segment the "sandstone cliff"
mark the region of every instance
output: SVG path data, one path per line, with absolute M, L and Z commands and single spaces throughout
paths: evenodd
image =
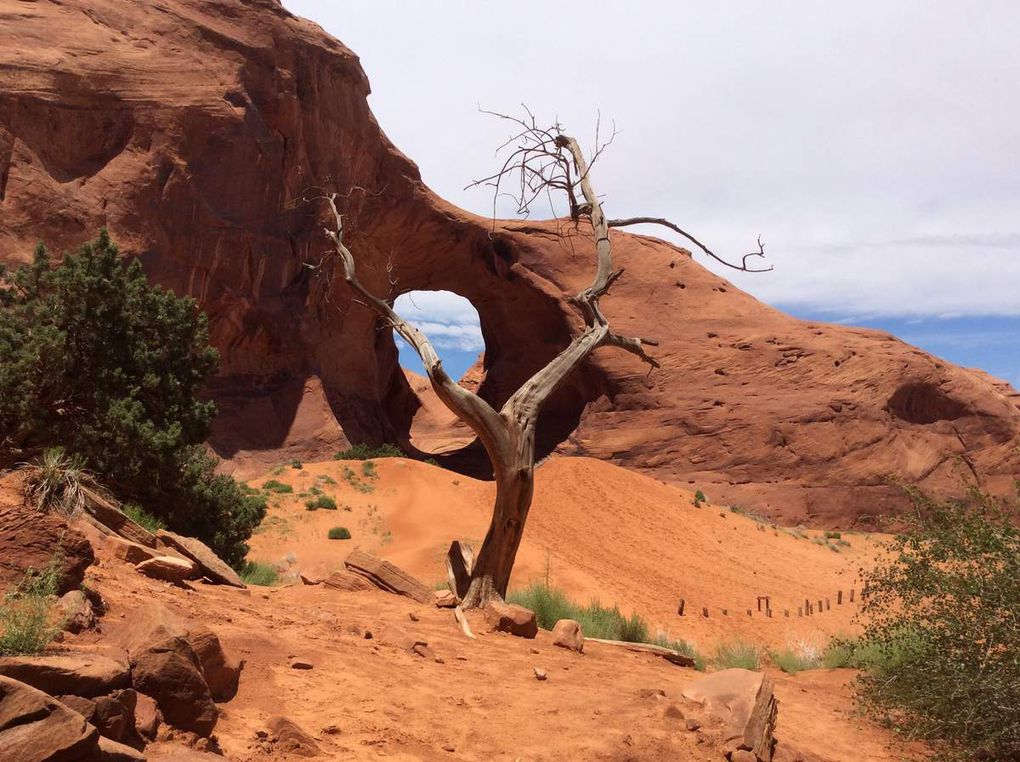
M 579 234 L 557 223 L 492 223 L 454 208 L 425 188 L 415 166 L 389 143 L 366 105 L 370 86 L 355 54 L 313 24 L 293 16 L 272 0 L 188 0 L 68 2 L 0 0 L 0 261 L 24 260 L 39 238 L 58 251 L 89 238 L 104 224 L 158 283 L 196 298 L 208 313 L 224 369 L 211 390 L 223 410 L 212 445 L 225 457 L 287 447 L 324 452 L 345 441 L 405 440 L 418 402 L 398 364 L 391 335 L 343 291 L 315 280 L 305 266 L 326 250 L 313 197 L 327 189 L 365 188 L 350 198 L 350 243 L 365 259 L 362 278 L 384 291 L 391 276 L 396 290 L 447 289 L 469 298 L 479 311 L 487 349 L 481 393 L 498 402 L 564 344 L 574 317 L 559 299 L 589 277 L 586 241 L 565 242 L 558 233 Z M 882 333 L 798 321 L 764 305 L 694 262 L 687 252 L 651 238 L 615 234 L 618 260 L 628 271 L 603 304 L 619 331 L 658 337 L 663 368 L 650 374 L 630 356 L 604 348 L 553 402 L 543 422 L 543 446 L 607 459 L 671 481 L 698 484 L 716 501 L 737 503 L 785 518 L 848 525 L 903 504 L 888 476 L 941 489 L 957 483 L 959 470 L 1003 490 L 1020 471 L 1020 411 L 1011 388 L 939 360 Z M 456 462 L 477 468 L 469 451 Z

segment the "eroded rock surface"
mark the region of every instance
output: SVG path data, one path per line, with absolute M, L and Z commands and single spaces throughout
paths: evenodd
M 85 13 L 76 3 L 10 3 L 0 27 L 0 261 L 24 261 L 40 238 L 59 251 L 89 238 L 104 224 L 156 282 L 199 300 L 224 363 L 213 392 L 221 410 L 213 442 L 220 455 L 239 459 L 264 450 L 323 455 L 349 440 L 405 442 L 420 402 L 398 366 L 395 345 L 368 309 L 351 302 L 343 284 L 316 280 L 304 263 L 317 263 L 326 247 L 310 190 L 363 188 L 347 201 L 349 242 L 361 259 L 361 279 L 382 294 L 444 288 L 469 298 L 479 312 L 486 341 L 485 365 L 473 375 L 480 394 L 498 404 L 563 347 L 578 316 L 562 299 L 590 279 L 590 241 L 582 230 L 563 241 L 558 223 L 491 222 L 450 206 L 423 186 L 416 166 L 389 143 L 367 108 L 368 80 L 354 54 L 315 25 L 292 16 L 275 0 L 169 0 L 158 7 L 126 0 L 94 0 Z M 699 485 L 716 502 L 736 503 L 793 522 L 866 526 L 906 503 L 886 477 L 942 490 L 959 484 L 958 464 L 989 488 L 1006 490 L 1020 471 L 1015 445 L 1020 429 L 1015 390 L 946 363 L 882 332 L 798 321 L 760 303 L 692 260 L 686 251 L 650 238 L 613 232 L 617 263 L 627 271 L 602 305 L 619 333 L 658 338 L 661 369 L 649 374 L 631 355 L 603 348 L 551 400 L 538 430 L 540 455 L 554 449 L 604 458 L 668 480 Z M 466 470 L 485 467 L 476 448 L 446 461 Z M 601 188 L 609 215 L 629 188 Z

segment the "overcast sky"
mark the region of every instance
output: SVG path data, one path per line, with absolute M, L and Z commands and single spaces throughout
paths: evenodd
M 760 232 L 776 272 L 760 276 L 727 277 L 764 300 L 798 314 L 856 323 L 934 326 L 924 334 L 937 339 L 948 333 L 996 334 L 1004 348 L 982 363 L 1020 383 L 1020 10 L 1020 2 L 669 2 L 374 2 L 364 3 L 283 0 L 288 8 L 317 22 L 358 53 L 374 89 L 369 103 L 388 136 L 420 166 L 424 180 L 443 197 L 479 214 L 491 213 L 491 197 L 483 190 L 463 190 L 470 180 L 494 170 L 493 150 L 506 136 L 506 127 L 478 112 L 478 106 L 507 111 L 525 101 L 542 120 L 558 120 L 584 140 L 592 138 L 597 114 L 620 133 L 597 167 L 596 181 L 610 216 L 668 215 L 722 252 L 744 253 Z M 417 317 L 450 326 L 465 324 L 439 301 Z M 968 361 L 929 343 L 928 347 L 953 359 Z

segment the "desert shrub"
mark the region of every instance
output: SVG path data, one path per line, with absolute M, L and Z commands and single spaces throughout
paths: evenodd
M 711 659 L 712 665 L 718 669 L 741 668 L 751 670 L 759 669 L 761 657 L 761 649 L 757 646 L 740 640 L 720 643 L 717 647 Z
M 842 536 L 840 532 L 836 531 L 825 531 L 824 535 L 826 539 L 832 539 L 839 540 Z
M 299 460 L 294 460 L 290 461 L 289 466 L 293 469 L 299 470 L 303 469 L 303 463 Z
M 345 527 L 333 527 L 328 530 L 328 539 L 333 540 L 344 540 L 351 539 L 351 532 Z
M 342 469 L 342 474 L 345 481 L 355 490 L 363 494 L 368 494 L 374 491 L 375 488 L 373 484 L 364 481 L 350 468 L 345 465 Z
M 163 520 L 151 515 L 140 506 L 134 503 L 127 503 L 120 508 L 127 517 L 150 532 L 153 533 L 167 529 L 166 524 Z
M 706 662 L 704 658 L 691 644 L 684 640 L 680 639 L 672 639 L 664 633 L 660 632 L 646 641 L 651 644 L 661 646 L 678 652 L 690 657 L 694 660 L 696 669 L 703 672 L 706 668 Z
M 334 457 L 335 460 L 366 460 L 375 458 L 398 457 L 405 457 L 404 452 L 394 445 L 389 443 L 384 443 L 376 447 L 372 447 L 364 444 L 356 444 L 345 450 L 338 452 Z
M 126 264 L 105 229 L 98 238 L 54 264 L 40 244 L 31 263 L 2 278 L 0 296 L 0 464 L 36 457 L 48 448 L 63 447 L 122 500 L 140 503 L 174 530 L 199 537 L 236 568 L 244 559 L 246 541 L 264 513 L 264 502 L 243 492 L 233 479 L 215 473 L 216 462 L 204 448 L 216 407 L 200 397 L 201 388 L 217 367 L 217 352 L 209 345 L 207 322 L 194 301 L 149 284 L 138 260 Z
M 321 509 L 328 510 L 337 510 L 337 504 L 334 498 L 326 495 L 319 495 L 310 499 L 305 502 L 306 509 L 312 511 Z
M 316 481 L 326 485 L 336 485 L 337 483 L 335 479 L 325 474 L 323 474 L 316 477 Z
M 693 504 L 695 508 L 700 508 L 703 503 L 707 502 L 707 499 L 703 491 L 699 489 L 695 493 L 693 500 Z
M 784 649 L 771 651 L 769 655 L 773 664 L 783 671 L 792 674 L 802 671 L 819 667 L 822 663 L 822 656 L 816 647 L 805 641 L 801 641 L 788 646 Z
M 372 479 L 377 478 L 378 474 L 376 464 L 371 460 L 365 460 L 362 464 L 362 474 L 366 477 Z
M 1020 533 L 1015 522 L 1015 506 L 1005 505 L 973 488 L 964 500 L 938 500 L 909 489 L 916 511 L 907 528 L 890 543 L 889 554 L 865 577 L 869 591 L 861 609 L 866 628 L 853 653 L 856 659 L 865 651 L 872 655 L 857 683 L 866 706 L 905 734 L 943 745 L 940 754 L 946 758 L 1020 760 L 1020 590 Z
M 265 491 L 280 494 L 286 494 L 293 493 L 293 487 L 290 485 L 274 479 L 270 479 L 263 483 L 262 488 Z
M 60 564 L 59 558 L 55 557 L 48 567 L 41 571 L 29 570 L 16 588 L 7 593 L 0 604 L 0 656 L 39 654 L 53 640 L 59 630 L 52 612 L 52 602 L 57 590 Z
M 245 584 L 259 586 L 272 586 L 278 583 L 279 579 L 279 573 L 274 565 L 258 561 L 251 561 L 245 560 L 239 573 L 242 580 Z

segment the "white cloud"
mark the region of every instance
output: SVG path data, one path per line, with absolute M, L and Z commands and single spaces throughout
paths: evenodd
M 1015 95 L 1020 76 L 1020 15 L 1014 0 L 962 3 L 951 0 L 868 0 L 847 4 L 798 2 L 703 3 L 692 0 L 646 0 L 640 3 L 520 0 L 512 4 L 381 0 L 358 4 L 285 0 L 288 7 L 321 23 L 359 54 L 372 83 L 371 107 L 389 136 L 419 164 L 425 181 L 444 197 L 482 215 L 491 212 L 491 199 L 484 190 L 462 190 L 469 181 L 494 170 L 493 149 L 506 137 L 506 127 L 477 112 L 477 105 L 507 111 L 526 101 L 542 119 L 558 119 L 590 143 L 597 110 L 623 130 L 595 169 L 594 178 L 611 215 L 671 215 L 721 252 L 744 253 L 761 232 L 776 272 L 732 280 L 770 303 L 873 314 L 1020 314 L 1020 103 Z
M 398 314 L 414 324 L 426 334 L 438 350 L 447 349 L 469 352 L 480 352 L 485 348 L 477 312 L 467 299 L 447 291 L 415 291 L 397 298 L 394 307 Z

